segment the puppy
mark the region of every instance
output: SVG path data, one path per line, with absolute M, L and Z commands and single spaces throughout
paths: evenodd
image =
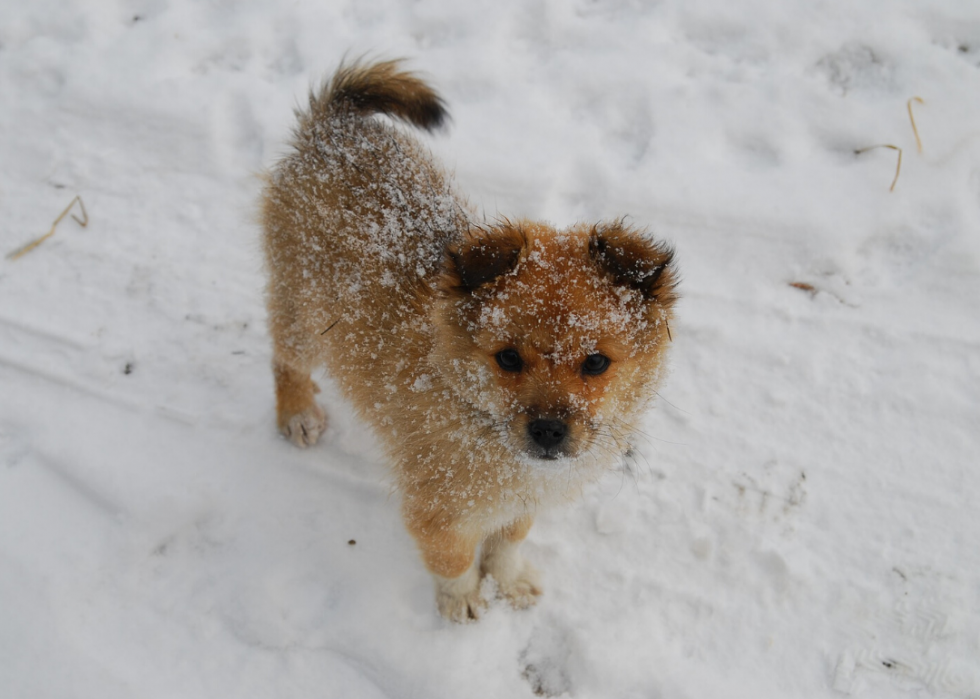
M 310 371 L 324 364 L 361 417 L 372 426 L 394 464 L 405 522 L 435 580 L 438 611 L 456 622 L 478 617 L 485 604 L 480 592 L 481 577 L 493 576 L 499 593 L 519 609 L 534 604 L 541 591 L 537 571 L 517 551 L 541 506 L 566 498 L 628 451 L 631 430 L 661 377 L 677 278 L 670 249 L 619 221 L 557 230 L 544 223 L 525 221 L 478 222 L 445 173 L 411 134 L 380 114 L 425 130 L 437 129 L 449 118 L 441 98 L 424 82 L 392 61 L 341 66 L 331 81 L 311 96 L 308 110 L 299 113 L 290 153 L 270 172 L 261 206 L 268 274 L 268 306 L 279 430 L 300 448 L 314 444 L 326 426 Z

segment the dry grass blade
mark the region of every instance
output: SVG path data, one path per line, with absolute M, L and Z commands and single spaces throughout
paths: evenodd
M 908 112 L 913 132 L 916 140 L 918 153 L 923 153 L 923 148 L 922 143 L 918 132 L 913 113 L 912 106 L 913 101 L 924 105 L 924 101 L 921 97 L 915 96 L 908 100 L 907 105 Z
M 790 282 L 789 286 L 800 290 L 808 293 L 812 297 L 816 295 L 818 290 L 812 285 L 808 283 L 804 282 Z
M 895 175 L 891 185 L 888 191 L 893 192 L 900 174 L 902 159 L 902 150 L 900 147 L 890 144 L 879 144 L 856 150 L 854 154 L 859 155 L 871 150 L 879 148 L 887 148 L 897 151 L 898 155 Z
M 77 202 L 83 218 L 80 218 L 74 214 L 70 216 L 82 227 L 86 227 L 88 223 L 88 215 L 80 195 L 76 195 L 69 204 L 56 219 L 48 233 L 26 244 L 7 254 L 8 259 L 15 260 L 31 251 L 53 235 L 60 222 L 69 214 Z

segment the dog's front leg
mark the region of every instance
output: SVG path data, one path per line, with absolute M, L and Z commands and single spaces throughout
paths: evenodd
M 510 601 L 513 607 L 521 609 L 534 605 L 542 592 L 537 571 L 519 552 L 520 544 L 526 536 L 533 522 L 533 518 L 529 516 L 515 521 L 487 538 L 483 545 L 481 569 L 484 574 L 491 576 L 496 580 L 500 594 Z
M 442 616 L 457 622 L 464 622 L 478 618 L 487 606 L 480 593 L 480 566 L 475 555 L 480 538 L 465 534 L 454 522 L 433 522 L 419 513 L 406 509 L 406 525 L 418 544 L 425 564 L 435 581 L 437 606 Z

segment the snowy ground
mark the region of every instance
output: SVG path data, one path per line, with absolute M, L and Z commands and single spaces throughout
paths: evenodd
M 78 697 L 593 697 L 597 698 L 980 697 L 980 522 L 972 500 L 980 485 L 980 11 L 976 1 L 662 0 L 333 1 L 1 0 L 0 22 L 0 253 L 44 233 L 73 196 L 81 194 L 91 220 L 86 229 L 65 218 L 52 238 L 19 260 L 0 260 L 0 696 L 32 699 Z M 454 129 L 431 144 L 484 211 L 558 222 L 626 214 L 676 243 L 684 279 L 670 377 L 648 421 L 637 461 L 597 482 L 582 502 L 540 518 L 526 546 L 548 586 L 538 608 L 521 613 L 496 605 L 479 625 L 453 626 L 436 617 L 429 577 L 399 522 L 397 500 L 369 432 L 328 394 L 333 423 L 324 443 L 301 453 L 275 434 L 255 204 L 260 171 L 276 160 L 308 86 L 350 52 L 409 57 L 444 93 L 454 115 Z M 885 143 L 903 148 L 902 174 L 890 193 L 897 152 L 854 150 Z M 923 147 L 918 154 L 905 103 L 912 97 Z

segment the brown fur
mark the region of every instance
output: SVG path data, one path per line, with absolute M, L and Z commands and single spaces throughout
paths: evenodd
M 565 498 L 628 450 L 632 428 L 660 377 L 677 280 L 670 249 L 619 222 L 557 230 L 543 223 L 517 221 L 478 226 L 443 171 L 409 133 L 371 116 L 380 112 L 423 128 L 433 128 L 447 119 L 443 104 L 431 88 L 393 62 L 343 67 L 300 116 L 291 152 L 272 172 L 263 200 L 270 332 L 273 338 L 278 425 L 300 447 L 314 443 L 326 424 L 309 372 L 324 364 L 363 418 L 372 425 L 391 457 L 403 497 L 404 519 L 436 581 L 440 612 L 456 621 L 477 616 L 484 603 L 478 590 L 481 575 L 493 575 L 501 593 L 519 607 L 530 605 L 541 591 L 534 570 L 516 552 L 540 505 Z M 516 351 L 520 367 L 506 369 L 500 352 Z M 590 373 L 588 361 L 600 364 L 611 359 L 604 371 Z

